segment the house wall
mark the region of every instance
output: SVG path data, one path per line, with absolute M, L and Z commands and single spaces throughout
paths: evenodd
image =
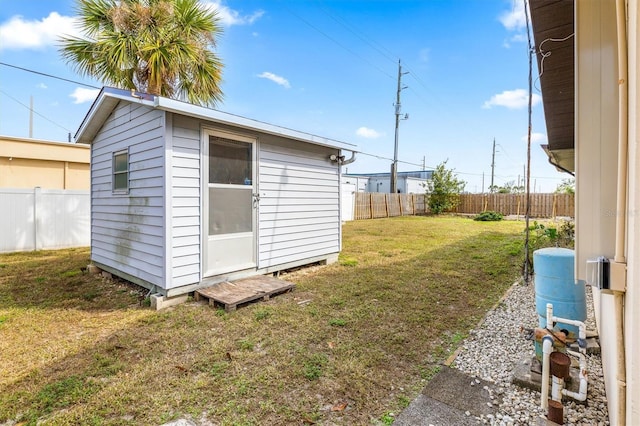
M 640 359 L 637 355 L 640 351 L 640 328 L 636 325 L 640 324 L 640 173 L 640 150 L 638 146 L 640 139 L 640 85 L 638 80 L 640 37 L 638 26 L 640 19 L 640 12 L 637 0 L 630 0 L 628 4 L 629 28 L 628 32 L 629 108 L 629 131 L 628 135 L 629 145 L 629 161 L 628 165 L 629 177 L 628 195 L 629 193 L 627 244 L 627 291 L 625 297 L 624 327 L 625 333 L 626 373 L 626 424 L 631 424 L 640 418 Z
M 340 249 L 340 184 L 339 167 L 327 158 L 332 154 L 340 155 L 338 150 L 286 140 L 269 135 L 262 135 L 259 139 L 259 190 L 260 194 L 258 236 L 258 268 L 265 268 L 327 254 L 338 253 Z
M 332 154 L 339 154 L 337 150 L 285 139 L 265 134 L 258 134 L 230 126 L 207 122 L 177 114 L 171 114 L 172 130 L 165 149 L 170 153 L 171 161 L 167 168 L 173 170 L 167 184 L 172 188 L 167 197 L 172 216 L 169 227 L 171 268 L 167 273 L 171 278 L 167 284 L 167 289 L 198 283 L 202 272 L 200 264 L 202 254 L 201 237 L 202 223 L 200 219 L 201 205 L 201 130 L 203 126 L 209 128 L 256 136 L 258 140 L 258 190 L 260 194 L 258 213 L 258 269 L 269 268 L 318 256 L 337 253 L 340 249 L 340 193 L 339 167 L 327 159 Z
M 164 249 L 165 159 L 164 152 L 165 112 L 148 107 L 126 102 L 120 102 L 94 139 L 91 151 L 91 215 L 92 226 L 91 247 L 91 258 L 96 264 L 129 274 L 127 278 L 146 286 L 153 285 L 165 287 L 165 254 Z M 129 194 L 114 194 L 112 190 L 112 165 L 113 153 L 128 148 L 129 156 Z
M 586 261 L 600 256 L 613 257 L 615 248 L 615 226 L 616 216 L 625 214 L 616 210 L 616 190 L 618 127 L 618 87 L 615 0 L 582 0 L 575 2 L 576 24 L 576 193 L 576 278 L 586 280 Z M 594 290 L 594 304 L 601 346 L 606 389 L 611 424 L 625 423 L 618 410 L 625 397 L 617 385 L 617 368 L 620 352 L 616 340 L 617 332 L 623 326 L 616 314 L 614 295 Z
M 405 183 L 406 193 L 411 194 L 425 194 L 427 189 L 426 180 L 417 178 L 407 177 L 405 179 Z
M 6 137 L 0 137 L 0 188 L 30 188 L 39 187 L 47 189 L 57 189 L 88 190 L 90 183 L 89 161 L 90 155 L 90 150 L 88 145 L 37 140 L 33 139 Z
M 368 192 L 377 193 L 389 193 L 390 189 L 390 179 L 387 177 L 370 177 L 368 184 Z
M 201 180 L 201 145 L 200 120 L 176 114 L 172 114 L 171 157 L 170 197 L 172 217 L 170 226 L 171 232 L 171 247 L 172 267 L 168 273 L 171 277 L 171 282 L 167 284 L 168 289 L 200 282 L 201 273 L 201 192 L 200 188 Z
M 341 180 L 343 184 L 351 184 L 355 185 L 355 192 L 368 192 L 368 188 L 370 177 L 355 176 L 351 176 L 343 174 Z

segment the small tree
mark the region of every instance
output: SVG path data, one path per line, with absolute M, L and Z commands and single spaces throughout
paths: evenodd
M 561 183 L 556 187 L 555 193 L 566 194 L 574 194 L 575 192 L 575 178 L 571 178 L 569 179 L 563 179 Z
M 499 186 L 495 185 L 489 187 L 489 193 L 498 193 L 502 194 L 504 193 L 508 194 L 513 193 L 515 194 L 524 192 L 524 186 L 519 186 L 515 184 L 515 181 L 507 181 L 503 186 Z
M 438 214 L 456 207 L 459 201 L 459 195 L 464 189 L 466 182 L 458 179 L 451 169 L 446 169 L 447 159 L 437 166 L 427 184 L 427 193 L 429 197 L 428 205 L 432 213 Z

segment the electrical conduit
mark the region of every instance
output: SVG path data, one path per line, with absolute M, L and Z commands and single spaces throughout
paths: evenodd
M 617 55 L 618 59 L 618 149 L 616 233 L 614 263 L 626 263 L 625 255 L 627 208 L 628 140 L 628 77 L 626 5 L 626 0 L 616 0 Z M 616 363 L 617 367 L 616 380 L 618 391 L 617 419 L 620 424 L 624 423 L 626 418 L 626 378 L 624 332 L 623 328 L 624 322 L 623 294 L 614 291 L 614 305 L 615 309 L 617 357 Z

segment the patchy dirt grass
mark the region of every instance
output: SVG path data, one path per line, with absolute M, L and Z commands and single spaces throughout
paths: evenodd
M 343 250 L 338 263 L 329 266 L 305 268 L 281 276 L 297 284 L 296 290 L 267 301 L 249 305 L 229 314 L 194 301 L 158 313 L 143 306 L 144 294 L 134 287 L 82 272 L 89 260 L 88 249 L 81 249 L 0 255 L 0 423 L 12 421 L 34 424 L 158 425 L 181 417 L 223 425 L 300 424 L 387 424 L 396 412 L 407 406 L 464 336 L 517 278 L 522 257 L 522 222 L 475 222 L 470 219 L 446 217 L 409 217 L 351 222 L 344 225 Z

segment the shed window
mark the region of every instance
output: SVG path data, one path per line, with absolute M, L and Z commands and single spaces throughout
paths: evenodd
M 121 151 L 113 154 L 113 192 L 124 192 L 128 191 L 129 187 L 129 168 L 128 151 Z

